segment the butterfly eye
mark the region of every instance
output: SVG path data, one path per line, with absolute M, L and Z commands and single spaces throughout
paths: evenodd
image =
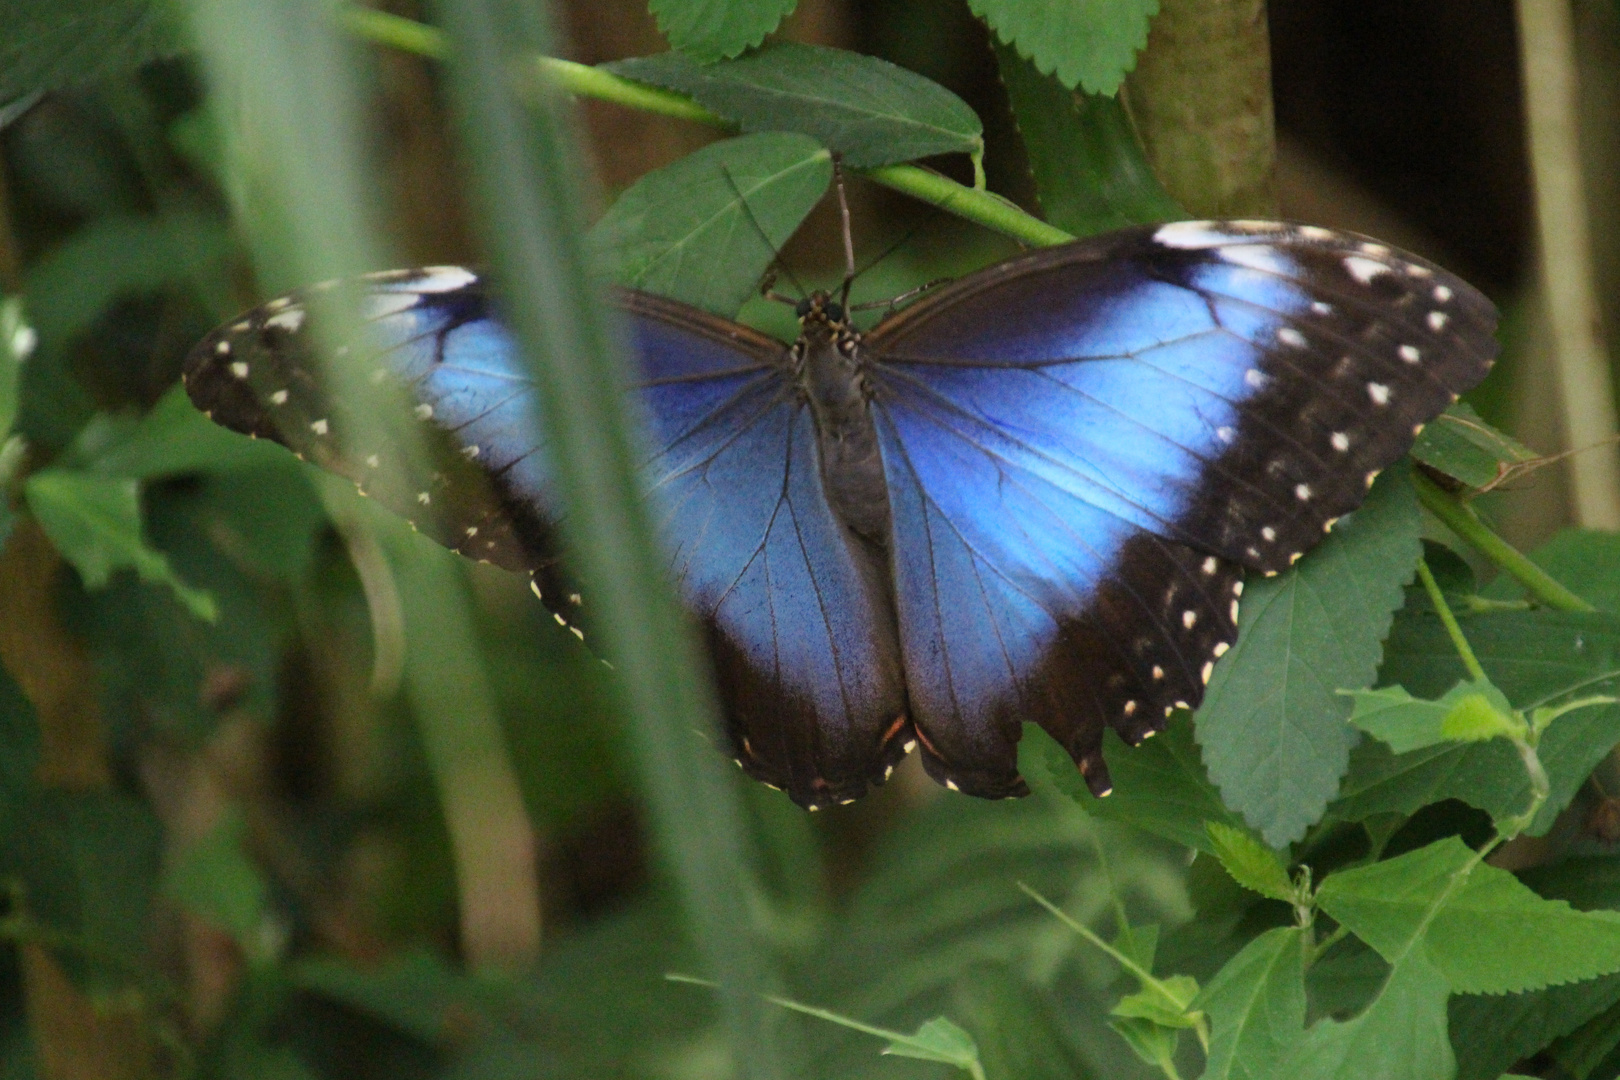
M 812 302 L 810 298 L 805 298 L 797 303 L 795 307 L 796 318 L 803 319 L 808 316 L 813 306 Z
M 846 311 L 838 304 L 829 302 L 825 306 L 824 310 L 829 321 L 836 324 L 844 322 L 846 318 Z

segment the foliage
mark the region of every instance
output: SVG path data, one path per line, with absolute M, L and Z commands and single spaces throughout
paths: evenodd
M 703 696 L 638 526 L 629 479 L 636 444 L 616 406 L 617 368 L 582 270 L 771 326 L 753 298 L 762 275 L 828 191 L 836 154 L 851 173 L 934 192 L 931 203 L 1029 242 L 1176 217 L 1113 93 L 1133 64 L 1158 4 L 979 0 L 1048 226 L 985 190 L 983 125 L 959 96 L 917 73 L 852 51 L 766 40 L 793 6 L 721 0 L 652 0 L 672 51 L 574 72 L 572 88 L 722 124 L 726 136 L 635 180 L 584 230 L 575 151 L 539 93 L 521 110 L 506 76 L 545 41 L 511 6 L 444 0 L 444 40 L 423 27 L 400 39 L 442 55 L 490 252 L 519 338 L 549 364 L 583 569 L 598 580 L 615 666 L 605 667 L 500 571 L 464 569 L 281 453 L 209 425 L 173 386 L 185 347 L 282 276 L 361 257 L 331 236 L 370 236 L 363 200 L 327 193 L 322 172 L 279 168 L 307 136 L 202 91 L 167 4 L 25 4 L 6 16 L 6 95 L 85 86 L 50 102 L 107 120 L 105 146 L 3 145 L 25 183 L 7 213 L 71 202 L 75 213 L 46 215 L 0 310 L 0 572 L 0 844 L 4 941 L 45 947 L 79 993 L 129 1011 L 175 1075 L 634 1076 L 1111 1077 L 1490 1079 L 1540 1056 L 1572 1076 L 1615 1076 L 1620 1033 L 1620 873 L 1607 836 L 1568 838 L 1617 814 L 1602 772 L 1620 737 L 1620 552 L 1612 535 L 1571 530 L 1529 557 L 1563 592 L 1519 572 L 1481 588 L 1469 567 L 1508 563 L 1478 532 L 1442 534 L 1418 507 L 1467 501 L 1534 463 L 1530 452 L 1461 404 L 1426 430 L 1409 465 L 1387 470 L 1362 507 L 1290 573 L 1246 583 L 1238 643 L 1216 668 L 1204 705 L 1143 746 L 1104 745 L 1116 791 L 1096 800 L 1053 740 L 1031 727 L 1019 750 L 1032 798 L 1002 805 L 891 790 L 812 820 L 756 785 L 711 770 Z M 552 935 L 539 960 L 508 969 L 468 947 L 485 883 L 526 879 L 485 816 L 504 792 L 544 838 Z M 874 271 L 897 294 L 987 256 L 995 243 L 928 219 Z M 231 27 L 338 34 L 295 5 L 199 4 L 203 67 L 229 82 Z M 1514 875 L 1494 858 L 1523 836 L 1576 855 Z M 329 71 L 310 87 L 309 118 L 353 88 Z M 45 588 L 18 585 L 34 549 L 54 549 Z M 906 169 L 941 155 L 973 185 Z M 330 160 L 365 176 L 362 147 Z M 0 1000 L 20 1011 L 14 970 Z

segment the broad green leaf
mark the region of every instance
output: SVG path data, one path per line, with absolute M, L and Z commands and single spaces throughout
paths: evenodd
M 1603 530 L 1570 528 L 1560 532 L 1549 541 L 1529 554 L 1531 560 L 1580 597 L 1605 612 L 1620 614 L 1620 534 Z M 1503 598 L 1523 596 L 1523 589 L 1508 575 L 1502 573 L 1485 592 L 1490 596 Z
M 1295 1080 L 1449 1080 L 1456 1066 L 1447 1031 L 1446 1001 L 1449 991 L 1445 978 L 1419 949 L 1413 949 L 1396 962 L 1380 993 L 1363 1012 L 1347 1021 L 1323 1020 L 1313 1025 L 1271 1076 Z
M 978 1062 L 978 1047 L 971 1034 L 945 1017 L 939 1016 L 926 1021 L 911 1035 L 892 1039 L 882 1052 L 888 1055 L 944 1063 L 968 1071 Z
M 1397 966 L 1409 949 L 1420 947 L 1458 993 L 1505 993 L 1588 979 L 1620 970 L 1620 912 L 1578 912 L 1564 902 L 1539 898 L 1509 873 L 1483 863 L 1457 837 L 1449 837 L 1390 860 L 1328 875 L 1317 892 L 1318 905 Z
M 1210 777 L 1218 786 L 1226 804 L 1241 813 L 1269 844 L 1280 847 L 1297 840 L 1320 815 L 1336 792 L 1358 733 L 1345 720 L 1351 702 L 1336 691 L 1366 687 L 1377 672 L 1382 642 L 1420 554 L 1418 504 L 1404 468 L 1387 469 L 1362 505 L 1293 570 L 1274 579 L 1250 579 L 1243 598 L 1238 642 L 1215 670 L 1204 702 L 1196 715 L 1196 733 Z
M 37 90 L 51 90 L 84 85 L 134 70 L 150 60 L 178 54 L 185 47 L 173 5 L 157 0 L 14 0 L 0 8 L 0 103 Z
M 381 963 L 360 966 L 336 959 L 313 957 L 292 961 L 285 970 L 291 985 L 340 1003 L 432 1045 L 444 1041 L 458 1023 L 487 1018 L 492 1000 L 500 990 L 487 984 L 482 995 L 477 981 L 458 972 L 438 956 L 425 950 L 392 957 Z
M 1620 661 L 1620 618 L 1604 613 L 1565 613 L 1537 610 L 1489 613 L 1462 618 L 1462 627 L 1492 682 L 1521 711 L 1592 694 L 1616 694 Z M 1455 747 L 1436 747 L 1396 756 L 1380 744 L 1367 742 L 1356 748 L 1334 815 L 1354 820 L 1381 811 L 1413 812 L 1419 806 L 1444 798 L 1460 798 L 1500 819 L 1525 809 L 1530 785 L 1515 752 L 1506 743 L 1494 741 Z M 1546 831 L 1599 760 L 1620 740 L 1620 708 L 1599 705 L 1563 715 L 1543 734 L 1537 749 L 1551 781 L 1551 796 L 1528 831 L 1536 836 Z M 1430 612 L 1405 611 L 1395 620 L 1380 681 L 1400 684 L 1419 696 L 1438 696 L 1467 675 L 1440 620 Z
M 1448 1006 L 1449 1026 L 1458 1063 L 1457 1080 L 1495 1080 L 1507 1068 L 1576 1030 L 1620 1002 L 1620 974 L 1517 994 L 1453 996 Z
M 760 280 L 782 246 L 824 194 L 832 176 L 831 153 L 807 136 L 789 133 L 761 133 L 720 141 L 644 176 L 624 192 L 590 232 L 588 239 L 600 267 L 622 285 L 671 297 L 731 318 L 757 289 Z
M 1044 772 L 1062 793 L 1072 798 L 1094 816 L 1129 824 L 1188 847 L 1214 854 L 1213 844 L 1204 823 L 1213 821 L 1240 827 L 1243 821 L 1221 802 L 1220 795 L 1206 777 L 1189 716 L 1178 711 L 1162 734 L 1134 748 L 1127 747 L 1111 730 L 1104 735 L 1104 748 L 1115 790 L 1103 800 L 1092 796 L 1069 756 L 1056 741 L 1035 725 L 1026 725 L 1020 754 L 1041 750 L 1041 760 L 1031 768 L 1021 768 L 1026 777 Z
M 983 150 L 982 121 L 959 97 L 930 80 L 881 59 L 854 52 L 791 42 L 775 42 L 734 60 L 701 67 L 685 54 L 671 53 L 628 59 L 602 66 L 616 74 L 686 94 L 750 132 L 799 132 L 840 154 L 848 165 L 859 168 L 901 162 L 944 153 L 980 154 Z
M 1498 484 L 1515 468 L 1540 460 L 1540 456 L 1507 435 L 1490 426 L 1468 404 L 1458 403 L 1424 427 L 1412 450 L 1412 456 L 1424 464 L 1472 488 L 1479 489 Z
M 1306 932 L 1298 928 L 1271 929 L 1250 942 L 1215 975 L 1193 1005 L 1207 1013 L 1212 1027 L 1204 1080 L 1237 1080 L 1267 1076 L 1302 1037 L 1306 1015 L 1304 956 L 1310 945 Z
M 144 582 L 167 585 L 195 616 L 210 622 L 218 618 L 214 600 L 205 592 L 189 587 L 174 574 L 165 555 L 147 546 L 142 538 L 138 485 L 135 479 L 97 476 L 82 472 L 48 468 L 30 476 L 24 487 L 28 506 L 65 559 L 77 569 L 89 589 L 103 588 L 109 583 L 113 570 L 132 567 Z
M 25 887 L 25 913 L 45 929 L 71 974 L 91 985 L 107 988 L 139 983 L 148 978 L 149 916 L 159 868 L 161 829 L 148 808 L 132 798 L 103 792 L 72 792 L 47 788 L 36 793 L 21 815 L 24 825 L 8 838 L 13 868 Z
M 1050 76 L 1041 74 L 1009 45 L 993 41 L 999 68 L 1020 130 L 1046 221 L 1080 237 L 1131 225 L 1183 219 L 1187 213 L 1165 192 L 1150 168 L 1121 103 L 1117 98 L 1073 91 Z
M 1263 844 L 1244 829 L 1216 822 L 1206 822 L 1205 827 L 1214 846 L 1214 853 L 1235 881 L 1246 888 L 1273 899 L 1289 902 L 1293 900 L 1295 891 L 1284 864 L 1274 851 Z
M 246 823 L 239 813 L 226 813 L 204 837 L 182 850 L 163 876 L 161 887 L 164 894 L 213 925 L 230 933 L 250 956 L 259 952 L 258 938 L 267 905 L 268 885 L 257 864 L 245 853 Z
M 1127 73 L 1135 67 L 1136 54 L 1146 43 L 1150 19 L 1159 12 L 1159 0 L 969 0 L 969 8 L 988 23 L 998 38 L 1014 46 L 1020 55 L 1029 59 L 1040 73 L 1053 75 L 1066 87 L 1083 89 L 1086 93 L 1114 95 Z
M 1488 682 L 1460 682 L 1438 700 L 1417 699 L 1398 686 L 1350 692 L 1354 705 L 1349 720 L 1355 726 L 1388 744 L 1397 753 L 1406 753 L 1449 741 L 1476 741 L 1525 734 L 1523 723 L 1514 719 L 1505 696 Z
M 1620 1045 L 1620 1005 L 1615 1005 L 1550 1046 L 1550 1056 L 1572 1076 L 1585 1080 L 1609 1060 L 1616 1047 Z M 1605 1077 L 1614 1076 L 1613 1067 L 1602 1072 Z
M 649 7 L 659 26 L 673 48 L 688 54 L 700 63 L 710 63 L 734 56 L 759 44 L 796 7 L 796 0 L 650 0 Z
M 246 467 L 288 467 L 290 458 L 285 449 L 267 440 L 253 440 L 209 421 L 190 401 L 183 387 L 177 385 L 161 398 L 128 434 L 98 451 L 85 467 L 104 476 L 146 479 L 192 472 L 222 473 Z

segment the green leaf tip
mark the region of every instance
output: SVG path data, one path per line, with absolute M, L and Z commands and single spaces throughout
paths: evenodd
M 1246 830 L 1218 822 L 1206 822 L 1205 827 L 1213 845 L 1214 854 L 1237 883 L 1250 890 L 1272 899 L 1294 903 L 1297 891 L 1277 854 Z

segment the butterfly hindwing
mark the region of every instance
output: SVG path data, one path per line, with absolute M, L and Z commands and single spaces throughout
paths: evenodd
M 1212 664 L 1234 641 L 1241 568 L 1275 574 L 1316 544 L 1335 519 L 1359 505 L 1373 476 L 1409 449 L 1418 427 L 1483 377 L 1493 357 L 1494 308 L 1450 273 L 1372 242 L 1326 230 L 1261 223 L 1191 223 L 1119 232 L 1009 260 L 931 295 L 867 335 L 863 345 L 877 372 L 875 400 L 894 512 L 895 599 L 918 733 L 948 732 L 958 748 L 940 747 L 939 774 L 966 775 L 994 762 L 992 791 L 1010 784 L 1018 720 L 1037 720 L 1070 749 L 1097 791 L 1108 786 L 1098 751 L 1105 722 L 1133 743 L 1159 728 L 1169 707 L 1198 704 Z

